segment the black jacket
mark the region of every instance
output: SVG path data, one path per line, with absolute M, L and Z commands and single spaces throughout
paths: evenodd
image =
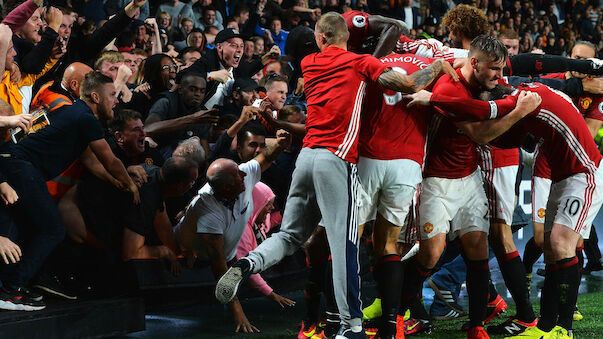
M 203 51 L 202 57 L 186 69 L 178 74 L 177 81 L 179 83 L 181 78 L 184 73 L 197 73 L 205 76 L 206 77 L 209 72 L 220 70 L 221 68 L 219 57 L 216 49 L 212 49 Z M 250 77 L 262 69 L 263 65 L 261 64 L 261 60 L 255 60 L 253 65 L 244 67 L 244 71 L 239 68 L 234 69 L 234 77 L 246 76 Z M 219 82 L 217 81 L 208 81 L 206 89 L 205 101 L 209 100 L 216 92 Z
M 131 23 L 133 19 L 127 16 L 124 10 L 122 10 L 102 26 L 95 30 L 93 34 L 82 36 L 76 36 L 72 34 L 67 47 L 67 52 L 48 73 L 36 82 L 35 91 L 43 84 L 52 80 L 61 80 L 65 70 L 72 62 L 82 62 L 92 66 L 93 61 L 103 49 L 107 45 L 126 27 Z
M 43 70 L 45 65 L 50 58 L 53 48 L 58 37 L 58 33 L 48 26 L 42 34 L 41 40 L 35 45 L 30 41 L 26 39 L 23 39 L 13 34 L 13 43 L 17 52 L 16 60 L 19 65 L 21 72 L 28 74 L 38 74 Z

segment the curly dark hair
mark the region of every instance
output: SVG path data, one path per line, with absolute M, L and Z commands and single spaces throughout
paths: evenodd
M 459 36 L 461 35 L 467 39 L 472 40 L 479 35 L 488 34 L 491 29 L 486 16 L 481 10 L 473 6 L 461 4 L 449 11 L 443 18 L 442 24 L 447 27 L 448 31 L 452 32 L 454 35 Z

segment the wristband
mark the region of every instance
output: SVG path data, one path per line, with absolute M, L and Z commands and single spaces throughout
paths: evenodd
M 207 81 L 211 81 L 212 80 L 211 76 L 211 72 L 208 72 L 207 75 Z

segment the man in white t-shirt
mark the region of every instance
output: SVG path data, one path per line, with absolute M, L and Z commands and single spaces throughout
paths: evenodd
M 175 229 L 176 238 L 183 249 L 196 252 L 200 259 L 210 263 L 214 275 L 217 281 L 227 270 L 229 262 L 234 261 L 238 244 L 253 210 L 252 190 L 256 183 L 260 181 L 262 171 L 266 170 L 279 155 L 283 149 L 289 147 L 292 138 L 286 131 L 278 130 L 276 141 L 268 145 L 264 151 L 253 159 L 240 165 L 229 159 L 218 159 L 211 164 L 207 172 L 208 183 L 202 187 L 190 204 L 185 215 Z M 257 328 L 250 324 L 245 315 L 239 302 L 235 299 L 228 304 L 232 312 L 237 326 L 236 331 L 251 332 L 258 332 Z

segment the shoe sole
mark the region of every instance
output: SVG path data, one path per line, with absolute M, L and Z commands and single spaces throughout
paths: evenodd
M 350 331 L 342 333 L 344 334 L 339 334 L 334 337 L 334 339 L 348 339 L 356 337 L 361 338 L 366 338 L 366 334 L 365 334 L 364 330 L 359 333 L 352 332 Z M 351 337 L 347 337 L 346 334 L 348 334 L 348 333 L 352 335 Z
M 466 317 L 467 317 L 466 313 L 462 310 L 457 309 L 447 302 L 445 298 L 438 287 L 437 286 L 431 279 L 428 279 L 427 282 L 430 287 L 434 292 L 438 298 L 439 299 L 447 306 L 459 314 L 465 314 L 464 316 L 455 318 L 456 319 L 460 319 Z M 446 319 L 450 319 L 447 317 L 443 318 Z M 435 316 L 434 319 L 438 319 Z
M 36 306 L 20 304 L 15 304 L 11 302 L 4 301 L 0 301 L 0 309 L 18 311 L 35 311 L 44 309 L 47 306 Z
M 36 288 L 50 294 L 64 298 L 70 300 L 76 300 L 78 299 L 77 296 L 71 296 L 41 285 L 33 285 L 32 287 Z
M 240 284 L 242 280 L 242 272 L 241 268 L 237 267 L 232 267 L 221 277 L 216 285 L 215 296 L 220 303 L 225 304 L 231 301 L 236 295 Z

